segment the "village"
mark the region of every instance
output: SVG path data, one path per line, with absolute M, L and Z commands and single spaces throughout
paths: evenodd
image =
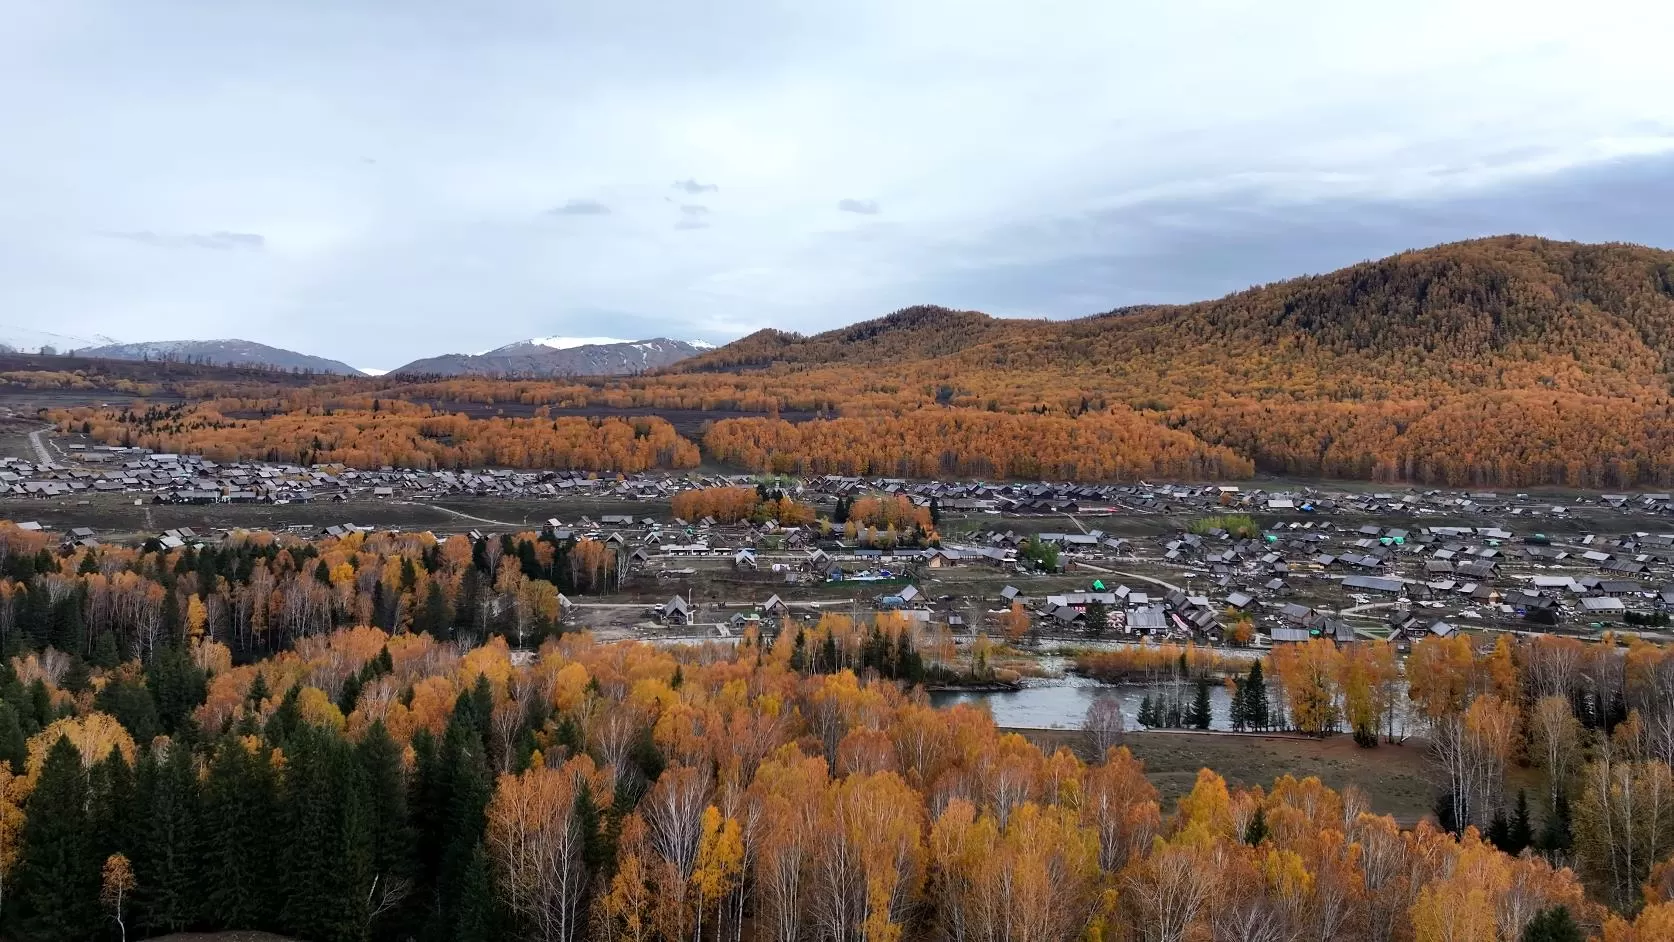
M 1020 648 L 1172 641 L 1256 649 L 1323 636 L 1341 644 L 1468 632 L 1558 632 L 1593 638 L 1608 630 L 1661 634 L 1674 597 L 1674 496 L 1667 494 L 1512 495 L 1498 492 L 1307 485 L 977 483 L 831 476 L 773 483 L 829 521 L 836 504 L 865 495 L 899 496 L 933 513 L 938 540 L 910 547 L 878 532 L 845 533 L 842 527 L 678 519 L 669 511 L 672 496 L 690 489 L 756 485 L 754 477 L 714 473 L 626 475 L 492 470 L 356 469 L 213 460 L 51 439 L 47 460 L 0 457 L 0 508 L 24 528 L 48 529 L 68 547 L 114 541 L 169 549 L 217 540 L 233 529 L 269 529 L 301 539 L 383 528 L 486 535 L 537 530 L 552 541 L 599 540 L 617 553 L 613 592 L 566 600 L 565 622 L 609 637 L 724 638 L 833 610 L 856 614 L 886 611 L 961 639 L 1002 636 Z M 142 528 L 100 524 L 103 508 L 190 509 L 207 525 Z M 253 504 L 273 515 L 253 524 L 238 519 Z M 313 523 L 285 523 L 286 513 L 306 508 Z M 442 509 L 441 524 L 402 518 Z

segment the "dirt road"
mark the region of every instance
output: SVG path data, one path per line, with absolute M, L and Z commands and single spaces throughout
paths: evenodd
M 53 429 L 49 426 L 40 428 L 28 433 L 28 439 L 36 455 L 37 464 L 50 464 L 54 462 L 43 436 Z

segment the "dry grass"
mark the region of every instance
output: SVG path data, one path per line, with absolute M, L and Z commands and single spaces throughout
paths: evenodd
M 1436 793 L 1423 744 L 1412 740 L 1403 745 L 1361 749 L 1346 735 L 1319 740 L 1305 737 L 1210 734 L 1170 731 L 1145 731 L 1127 735 L 1125 744 L 1146 766 L 1147 776 L 1161 795 L 1165 809 L 1190 790 L 1200 768 L 1212 768 L 1234 786 L 1270 786 L 1273 780 L 1288 773 L 1299 778 L 1314 776 L 1336 790 L 1353 784 L 1369 795 L 1374 811 L 1391 815 L 1403 825 L 1412 825 L 1431 811 Z M 1064 745 L 1080 748 L 1079 731 L 1019 730 L 1046 749 Z

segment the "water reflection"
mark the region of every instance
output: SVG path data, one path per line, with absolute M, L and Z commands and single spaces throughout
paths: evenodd
M 1078 729 L 1092 700 L 1102 696 L 1113 696 L 1118 699 L 1130 729 L 1140 729 L 1137 717 L 1143 697 L 1153 690 L 1143 685 L 1054 684 L 1026 687 L 1020 690 L 976 692 L 944 691 L 931 693 L 931 702 L 940 709 L 959 703 L 987 703 L 997 726 L 1006 727 L 1047 729 L 1054 728 Z M 1230 730 L 1231 697 L 1224 685 L 1217 684 L 1210 686 L 1211 729 Z M 1187 705 L 1191 703 L 1195 690 L 1187 686 L 1182 694 Z

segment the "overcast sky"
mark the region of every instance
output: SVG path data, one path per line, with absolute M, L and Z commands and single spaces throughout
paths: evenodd
M 1436 242 L 1508 231 L 1674 246 L 1673 4 L 1662 2 L 1301 2 L 896 0 L 673 3 L 668 0 L 0 0 L 0 323 L 127 340 L 241 337 L 385 369 L 423 355 L 484 349 L 527 336 L 683 337 L 723 342 L 765 325 L 811 332 L 926 302 L 1018 315 L 1078 316 L 1141 301 L 1186 301 Z

